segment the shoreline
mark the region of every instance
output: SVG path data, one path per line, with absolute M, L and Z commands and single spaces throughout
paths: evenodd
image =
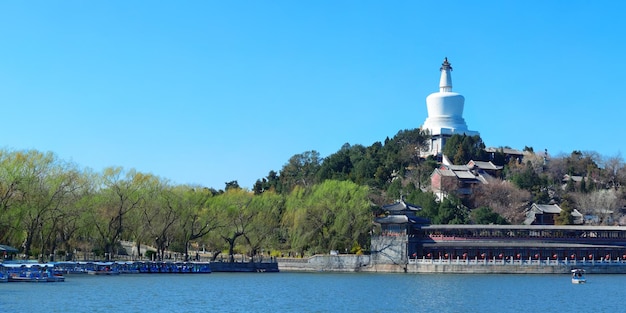
M 389 273 L 438 274 L 448 273 L 463 274 L 570 274 L 571 269 L 578 268 L 583 269 L 590 274 L 626 274 L 626 261 L 603 261 L 585 260 L 581 261 L 559 260 L 517 260 L 513 261 L 496 259 L 486 260 L 434 259 L 411 259 L 404 263 L 373 263 L 371 255 L 317 255 L 307 258 L 277 258 L 279 272 L 346 272 Z

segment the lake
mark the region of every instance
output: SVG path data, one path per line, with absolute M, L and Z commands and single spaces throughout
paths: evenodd
M 625 312 L 626 291 L 623 287 L 626 275 L 587 275 L 588 283 L 581 285 L 571 284 L 569 275 L 492 275 L 454 274 L 384 274 L 362 273 L 282 273 L 150 274 L 126 274 L 114 276 L 67 275 L 64 283 L 0 283 L 0 308 L 2 312 L 227 312 L 515 312 Z

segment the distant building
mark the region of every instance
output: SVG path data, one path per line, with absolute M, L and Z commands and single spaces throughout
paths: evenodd
M 414 216 L 419 207 L 401 201 L 385 207 L 387 214 L 374 220 L 380 228 L 380 232 L 372 235 L 371 241 L 372 263 L 379 265 L 384 264 L 406 266 L 412 261 L 429 259 L 466 261 L 473 260 L 508 262 L 507 264 L 521 264 L 521 260 L 621 260 L 626 259 L 626 227 L 614 226 L 546 225 L 430 225 L 427 220 Z M 551 219 L 561 209 L 554 205 L 535 205 L 531 208 L 536 217 L 543 214 L 545 218 L 552 213 Z M 579 220 L 583 216 L 576 212 L 575 219 Z
M 500 153 L 503 154 L 503 161 L 505 165 L 511 162 L 511 160 L 515 160 L 516 163 L 521 164 L 524 157 L 525 152 L 510 148 L 500 148 L 488 147 L 484 149 L 489 155 L 489 159 L 493 161 L 496 159 L 496 155 Z
M 555 225 L 556 218 L 559 216 L 562 210 L 558 205 L 554 204 L 539 204 L 533 203 L 530 208 L 526 212 L 526 218 L 523 223 L 527 225 Z M 574 224 L 580 225 L 584 223 L 584 218 L 582 214 L 578 211 L 574 209 L 571 214 L 572 215 Z
M 453 193 L 459 196 L 463 196 L 470 195 L 474 186 L 478 184 L 487 184 L 489 179 L 493 177 L 500 177 L 503 166 L 497 166 L 491 162 L 477 161 L 472 160 L 466 165 L 453 165 L 449 163 L 447 158 L 443 156 L 444 163 L 439 168 L 435 169 L 431 175 L 431 186 L 432 192 L 440 198 L 440 199 L 449 193 Z
M 400 200 L 392 204 L 383 206 L 384 216 L 376 217 L 373 224 L 380 226 L 380 235 L 372 237 L 371 248 L 374 251 L 380 251 L 381 253 L 373 254 L 373 262 L 376 264 L 383 264 L 394 263 L 398 261 L 406 264 L 408 255 L 415 252 L 413 247 L 415 247 L 414 238 L 414 230 L 420 225 L 429 224 L 429 220 L 416 216 L 416 212 L 421 211 L 421 207 Z

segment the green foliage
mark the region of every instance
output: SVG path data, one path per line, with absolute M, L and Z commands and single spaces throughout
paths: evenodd
M 493 163 L 496 165 L 503 166 L 507 163 L 506 160 L 506 156 L 504 152 L 503 153 L 503 148 L 499 148 L 501 149 L 497 149 L 495 153 L 494 152 L 491 161 Z
M 144 257 L 150 260 L 152 260 L 156 258 L 156 253 L 157 255 L 156 251 L 151 250 L 147 250 L 145 253 Z
M 454 164 L 466 164 L 471 160 L 487 160 L 488 158 L 487 154 L 485 151 L 485 145 L 479 135 L 471 136 L 455 134 L 448 138 L 442 152 L 445 155 L 449 157 Z
M 456 198 L 452 196 L 448 196 L 439 204 L 438 213 L 436 217 L 432 220 L 433 224 L 467 224 L 469 221 L 469 211 L 466 207 L 462 205 L 460 199 Z
M 256 181 L 253 187 L 254 194 L 258 195 L 266 191 L 272 190 L 280 193 L 282 189 L 281 187 L 280 180 L 278 173 L 272 170 L 269 173 L 267 177 Z
M 310 187 L 317 183 L 317 174 L 321 165 L 321 159 L 318 151 L 313 150 L 292 156 L 289 160 L 287 164 L 285 164 L 280 172 L 280 183 L 283 188 L 283 192 L 289 192 L 296 186 Z
M 350 253 L 354 254 L 361 255 L 363 254 L 363 250 L 361 246 L 358 242 L 355 241 L 352 246 L 350 250 Z
M 393 199 L 400 199 L 402 192 L 403 194 L 402 180 L 400 179 L 394 179 L 387 189 L 387 197 Z
M 429 192 L 422 192 L 418 188 L 406 197 L 407 202 L 420 206 L 423 209 L 417 213 L 418 216 L 426 218 L 432 221 L 437 217 L 439 209 L 439 205 L 437 202 L 434 194 Z
M 495 212 L 491 208 L 485 207 L 481 207 L 476 209 L 475 209 L 470 212 L 470 217 L 471 221 L 475 224 L 484 224 L 489 225 L 487 224 L 505 225 L 509 224 L 504 217 Z
M 560 213 L 555 219 L 555 224 L 558 225 L 571 225 L 574 223 L 574 219 L 572 215 L 573 209 L 567 200 L 564 200 L 560 205 L 561 209 L 562 209 Z
M 368 189 L 348 181 L 328 180 L 308 190 L 297 188 L 287 197 L 286 208 L 282 223 L 289 231 L 289 241 L 292 249 L 296 252 L 303 253 L 307 251 L 314 253 L 327 252 L 331 250 L 344 250 L 352 248 L 354 241 L 365 247 L 368 243 L 367 236 L 371 223 L 372 216 L 368 196 Z
M 232 180 L 234 181 L 226 182 L 225 185 L 225 191 L 228 191 L 234 189 L 241 189 L 241 187 L 239 185 L 237 180 Z
M 545 186 L 545 182 L 536 172 L 530 162 L 527 162 L 523 171 L 519 172 L 521 173 L 513 174 L 510 178 L 512 182 L 520 188 L 531 191 L 533 190 L 533 187 L 540 186 Z
M 407 201 L 423 208 L 418 214 L 436 223 L 502 223 L 502 217 L 486 207 L 470 211 L 456 198 L 446 198 L 438 204 L 433 193 L 423 191 L 437 163 L 434 159 L 419 159 L 417 152 L 428 136 L 418 129 L 400 131 L 393 137 L 369 146 L 344 144 L 340 150 L 322 160 L 316 150 L 295 155 L 285 164 L 280 172 L 270 171 L 266 177 L 256 182 L 251 192 L 241 187 L 236 180 L 226 183 L 225 191 L 196 186 L 171 185 L 169 181 L 152 175 L 117 167 L 106 168 L 101 173 L 94 173 L 58 159 L 54 154 L 35 151 L 9 151 L 0 148 L 0 242 L 20 247 L 25 244 L 24 253 L 30 255 L 55 251 L 97 251 L 98 255 L 114 252 L 118 241 L 127 240 L 156 247 L 161 253 L 166 249 L 188 253 L 189 248 L 201 246 L 218 254 L 246 253 L 252 255 L 265 251 L 276 256 L 285 251 L 297 252 L 301 255 L 337 250 L 358 253 L 368 250 L 372 213 L 372 202 L 379 206 L 405 196 Z M 564 213 L 556 219 L 559 224 L 572 224 L 571 208 L 567 201 L 568 195 L 602 189 L 609 185 L 616 189 L 624 185 L 623 161 L 617 160 L 610 169 L 597 167 L 598 156 L 588 152 L 573 151 L 571 155 L 553 159 L 529 158 L 525 164 L 509 163 L 506 167 L 508 178 L 516 185 L 532 193 L 534 202 L 543 203 L 554 201 L 560 202 Z M 477 136 L 452 136 L 446 146 L 453 150 L 446 153 L 456 164 L 464 164 L 471 159 L 484 160 L 482 140 Z M 564 191 L 561 187 L 561 179 L 565 173 L 587 177 L 579 186 L 569 185 Z M 494 163 L 505 155 L 501 151 L 494 153 Z M 486 201 L 481 204 L 499 209 Z M 502 202 L 508 205 L 507 198 L 501 195 Z
M 572 175 L 583 176 L 598 169 L 598 166 L 594 160 L 591 155 L 586 154 L 580 151 L 574 150 L 570 156 L 565 159 L 566 165 L 566 170 L 568 174 Z

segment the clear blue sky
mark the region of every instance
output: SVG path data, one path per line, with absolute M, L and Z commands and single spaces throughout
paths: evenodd
M 438 90 L 439 66 L 446 55 L 452 64 L 454 90 L 466 96 L 464 117 L 470 130 L 478 130 L 487 146 L 533 147 L 537 152 L 546 149 L 553 155 L 577 150 L 597 152 L 605 156 L 616 156 L 624 151 L 626 128 L 625 76 L 626 68 L 626 4 L 618 1 L 168 1 L 2 1 L 0 9 L 0 148 L 52 151 L 60 158 L 97 171 L 113 165 L 157 175 L 179 184 L 197 184 L 223 190 L 225 182 L 235 180 L 248 189 L 271 170 L 279 171 L 292 155 L 315 149 L 324 157 L 336 152 L 344 143 L 370 145 L 402 130 L 419 128 L 427 117 L 425 97 Z

